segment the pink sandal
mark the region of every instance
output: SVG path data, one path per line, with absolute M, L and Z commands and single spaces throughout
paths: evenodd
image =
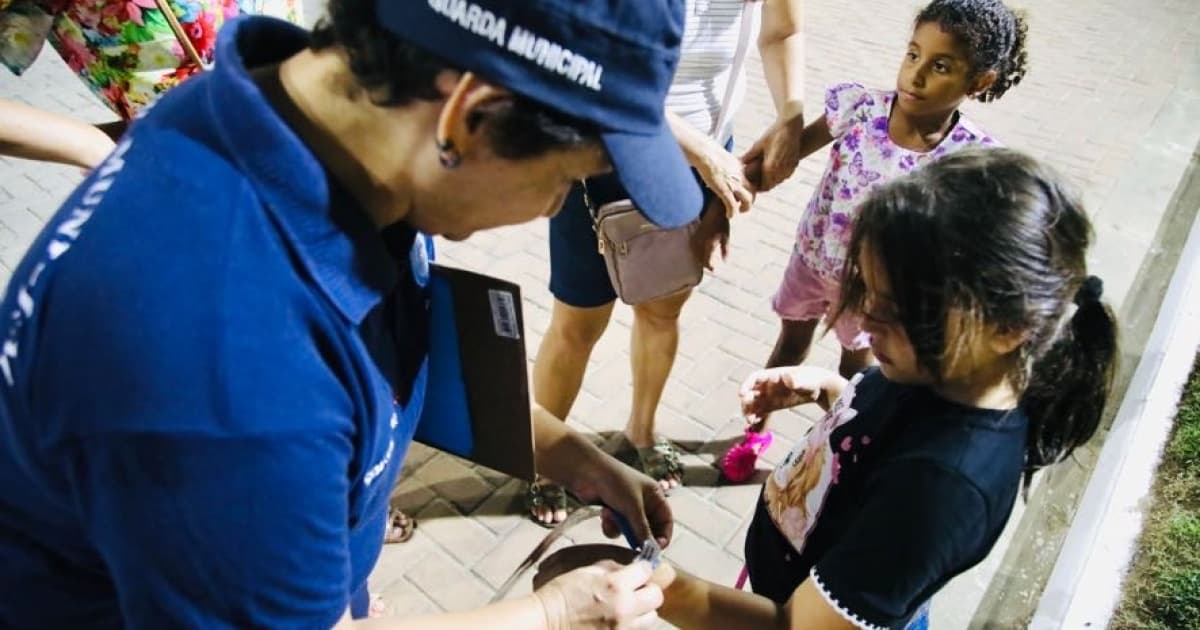
M 754 475 L 757 459 L 772 444 L 773 434 L 769 431 L 757 432 L 747 429 L 743 440 L 728 450 L 723 457 L 721 463 L 721 471 L 728 480 L 737 483 L 746 481 Z

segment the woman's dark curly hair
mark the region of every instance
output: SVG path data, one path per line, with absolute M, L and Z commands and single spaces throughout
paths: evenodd
M 917 15 L 915 24 L 937 23 L 945 32 L 953 35 L 965 49 L 975 74 L 994 70 L 998 76 L 992 87 L 974 96 L 980 102 L 989 102 L 997 99 L 1022 80 L 1028 69 L 1028 56 L 1026 48 L 1027 25 L 1024 15 L 1011 9 L 1000 0 L 934 0 Z
M 416 100 L 438 100 L 441 96 L 434 85 L 437 75 L 444 70 L 459 70 L 435 55 L 405 41 L 382 28 L 375 15 L 375 0 L 329 0 L 327 14 L 313 28 L 311 48 L 317 51 L 341 46 L 348 58 L 350 69 L 373 103 L 380 106 L 400 106 Z M 552 150 L 566 149 L 598 141 L 598 135 L 590 125 L 515 93 L 513 99 L 496 104 L 469 119 L 468 124 L 475 128 L 486 121 L 488 138 L 495 153 L 501 157 L 513 160 L 537 156 Z

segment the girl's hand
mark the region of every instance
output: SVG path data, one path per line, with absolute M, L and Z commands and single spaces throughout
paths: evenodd
M 548 628 L 652 628 L 658 621 L 657 610 L 663 603 L 662 587 L 650 580 L 656 574 L 648 562 L 640 561 L 625 566 L 609 559 L 562 574 L 543 584 L 534 594 L 544 608 Z M 554 555 L 545 562 L 553 561 Z
M 750 375 L 741 387 L 740 396 L 743 413 L 749 423 L 756 424 L 764 419 L 772 412 L 808 403 L 820 402 L 826 393 L 826 384 L 830 382 L 831 377 L 841 378 L 827 369 L 804 366 L 795 366 L 760 370 Z

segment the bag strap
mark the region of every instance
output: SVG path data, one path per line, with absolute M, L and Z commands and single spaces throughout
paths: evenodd
M 586 178 L 578 180 L 582 187 L 582 195 L 585 206 L 593 220 L 593 229 L 596 229 L 596 224 L 598 221 L 598 211 L 591 197 L 587 184 Z
M 729 76 L 719 112 L 715 125 L 710 134 L 717 140 L 721 140 L 718 136 L 724 128 L 727 122 L 736 86 L 746 58 L 753 29 L 754 9 L 749 3 L 743 3 L 737 46 L 733 62 L 729 71 Z
M 184 30 L 168 0 L 155 0 L 158 8 L 165 18 L 179 43 L 189 59 L 201 71 L 206 70 L 206 66 L 198 52 Z

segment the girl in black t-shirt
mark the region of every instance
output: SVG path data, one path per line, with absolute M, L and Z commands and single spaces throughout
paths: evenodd
M 746 538 L 746 559 L 754 595 L 680 573 L 667 589 L 660 615 L 682 628 L 903 628 L 925 623 L 924 605 L 947 581 L 982 561 L 1000 535 L 1021 485 L 1039 468 L 1063 459 L 1095 433 L 1110 386 L 1117 347 L 1115 317 L 1100 299 L 1101 283 L 1086 273 L 1085 255 L 1093 233 L 1084 209 L 1046 169 L 1030 158 L 1008 149 L 968 149 L 878 189 L 863 205 L 854 227 L 838 314 L 861 314 L 879 365 L 847 381 L 830 371 L 807 367 L 776 368 L 753 374 L 742 389 L 743 410 L 752 417 L 804 403 L 818 403 L 828 411 L 769 478 Z M 570 549 L 555 562 L 570 566 Z

